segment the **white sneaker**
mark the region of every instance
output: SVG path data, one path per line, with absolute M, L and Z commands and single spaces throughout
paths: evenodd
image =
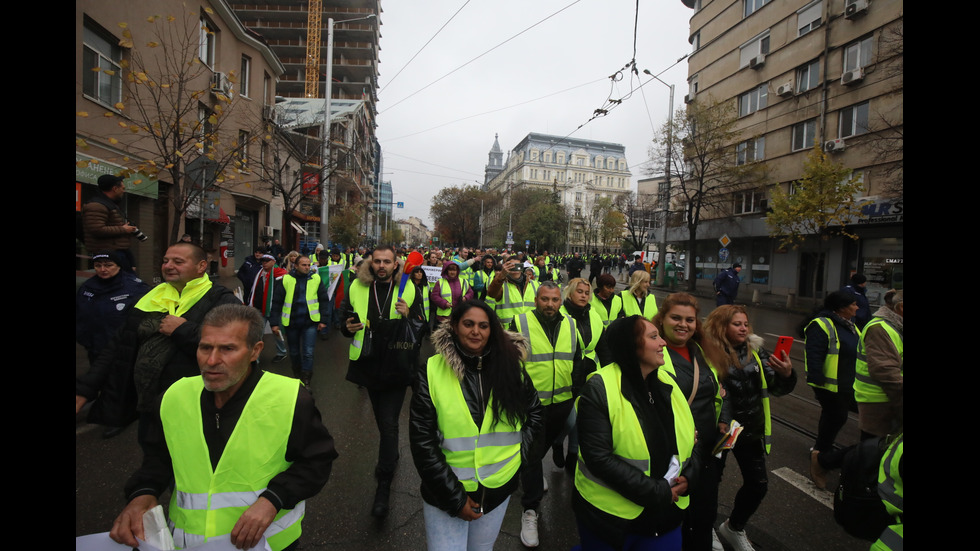
M 549 488 L 548 485 L 548 480 L 547 475 L 544 475 L 543 480 L 543 491 L 546 492 L 547 492 Z
M 712 528 L 712 551 L 724 551 L 723 545 L 719 539 L 716 531 Z
M 537 522 L 538 524 L 538 515 L 534 510 L 529 509 L 524 511 L 522 519 L 521 540 L 523 545 L 530 548 L 537 547 L 539 544 Z
M 721 539 L 728 543 L 735 551 L 754 551 L 754 548 L 744 530 L 738 531 L 731 529 L 727 520 L 718 527 L 718 533 Z

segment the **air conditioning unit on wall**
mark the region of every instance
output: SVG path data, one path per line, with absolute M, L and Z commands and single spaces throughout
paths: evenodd
M 844 151 L 845 147 L 845 143 L 843 139 L 833 139 L 835 140 L 830 140 L 825 143 L 824 148 L 824 152 L 840 152 Z
M 777 96 L 787 96 L 793 94 L 793 86 L 791 82 L 789 82 L 784 84 L 777 87 L 776 92 Z
M 761 68 L 765 62 L 765 55 L 760 54 L 760 55 L 754 57 L 750 59 L 749 66 L 750 68 L 757 69 Z
M 212 75 L 211 84 L 211 88 L 212 92 L 221 93 L 226 95 L 230 93 L 231 89 L 231 84 L 225 73 L 220 72 L 216 72 Z
M 869 4 L 868 0 L 853 0 L 845 6 L 844 17 L 849 20 L 856 18 L 868 12 Z
M 841 79 L 841 85 L 850 85 L 859 82 L 864 79 L 865 74 L 863 68 L 858 68 L 853 70 L 844 72 Z

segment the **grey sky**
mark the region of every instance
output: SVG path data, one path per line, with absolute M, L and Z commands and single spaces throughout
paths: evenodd
M 505 153 L 531 131 L 624 144 L 634 182 L 645 174 L 652 124 L 658 128 L 666 121 L 669 89 L 654 80 L 603 116 L 579 129 L 608 98 L 622 98 L 650 77 L 641 73 L 646 68 L 656 75 L 691 50 L 687 41 L 691 11 L 678 0 L 640 0 L 635 55 L 641 78 L 632 77 L 624 68 L 633 57 L 635 0 L 471 0 L 427 47 L 395 78 L 408 61 L 467 0 L 388 0 L 382 2 L 378 134 L 384 156 L 384 179 L 392 182 L 395 201 L 404 201 L 405 209 L 395 209 L 393 217 L 418 216 L 432 229 L 428 206 L 439 189 L 452 185 L 481 183 L 489 149 L 497 132 Z M 675 107 L 682 105 L 686 87 L 686 59 L 661 75 L 665 82 L 675 84 Z M 561 9 L 564 10 L 439 81 L 434 81 Z M 622 69 L 622 80 L 613 84 L 608 77 Z

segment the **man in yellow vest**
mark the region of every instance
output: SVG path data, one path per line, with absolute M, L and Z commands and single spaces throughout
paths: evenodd
M 538 288 L 538 283 L 531 280 L 524 275 L 523 264 L 518 257 L 512 256 L 503 262 L 503 269 L 497 272 L 488 285 L 486 297 L 489 305 L 491 299 L 503 327 L 509 327 L 516 315 L 534 310 L 536 292 Z
M 296 380 L 258 370 L 254 364 L 263 348 L 264 317 L 255 309 L 239 304 L 215 307 L 202 321 L 197 357 L 201 375 L 178 380 L 155 402 L 159 414 L 147 429 L 143 464 L 126 484 L 128 503 L 114 523 L 109 537 L 123 545 L 137 546 L 136 538 L 145 539 L 142 514 L 158 505 L 158 498 L 174 480 L 169 516 L 174 529 L 174 544 L 179 548 L 193 547 L 208 541 L 227 541 L 244 550 L 260 545 L 264 538 L 273 551 L 296 548 L 305 511 L 305 500 L 317 494 L 327 482 L 337 452 L 311 396 Z
M 313 356 L 317 330 L 323 330 L 327 325 L 321 318 L 321 309 L 329 302 L 328 289 L 321 284 L 319 274 L 311 270 L 311 261 L 309 257 L 300 256 L 292 273 L 283 276 L 281 280 L 276 282 L 270 326 L 278 339 L 280 335 L 280 325 L 286 328 L 286 340 L 294 374 L 309 388 L 313 367 Z
M 515 316 L 511 330 L 523 334 L 529 343 L 529 352 L 525 362 L 525 368 L 538 392 L 538 397 L 545 410 L 545 438 L 532 457 L 528 458 L 522 469 L 521 482 L 524 492 L 521 503 L 523 508 L 521 538 L 523 544 L 528 547 L 539 546 L 537 523 L 537 510 L 546 488 L 542 465 L 542 459 L 562 430 L 573 406 L 572 376 L 573 366 L 581 365 L 581 351 L 578 345 L 580 339 L 575 322 L 571 317 L 559 313 L 562 302 L 560 289 L 554 281 L 548 281 L 541 284 L 536 293 L 535 310 Z
M 384 245 L 375 249 L 360 267 L 341 306 L 342 333 L 352 340 L 349 349 L 349 364 L 346 379 L 367 389 L 380 436 L 379 453 L 375 473 L 378 484 L 371 513 L 376 518 L 385 518 L 389 510 L 390 488 L 399 459 L 398 440 L 399 418 L 407 388 L 413 381 L 416 366 L 399 364 L 385 359 L 387 346 L 399 324 L 398 320 L 409 316 L 424 323 L 421 298 L 416 296 L 415 285 L 409 282 L 400 290 L 401 262 L 397 261 L 394 248 Z

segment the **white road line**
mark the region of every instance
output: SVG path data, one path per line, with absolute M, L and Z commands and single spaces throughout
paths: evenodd
M 774 474 L 808 495 L 831 510 L 833 509 L 833 493 L 816 488 L 810 479 L 798 473 L 787 467 L 783 467 L 773 471 Z

